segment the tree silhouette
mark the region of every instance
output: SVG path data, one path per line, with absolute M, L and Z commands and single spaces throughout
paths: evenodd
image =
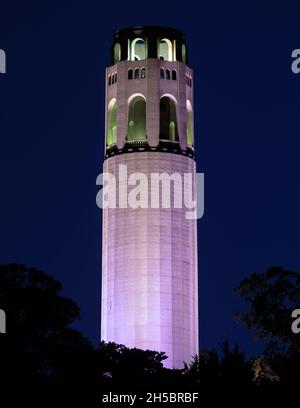
M 112 343 L 106 343 L 102 341 L 99 348 L 96 352 L 98 361 L 98 367 L 101 367 L 101 375 L 108 379 L 107 384 L 116 388 L 125 388 L 130 389 L 134 383 L 135 388 L 140 388 L 141 390 L 144 386 L 149 389 L 149 386 L 156 384 L 158 379 L 165 370 L 162 363 L 167 357 L 164 353 L 148 350 L 142 350 L 134 348 L 131 349 L 123 345 Z
M 254 273 L 242 281 L 235 291 L 245 300 L 248 305 L 248 310 L 243 312 L 237 313 L 238 318 L 242 321 L 247 328 L 254 329 L 257 337 L 266 341 L 263 365 L 260 360 L 259 368 L 262 365 L 269 368 L 264 370 L 264 383 L 267 378 L 272 382 L 278 382 L 280 379 L 280 384 L 285 385 L 299 382 L 300 377 L 298 371 L 300 360 L 300 338 L 292 332 L 291 327 L 292 320 L 291 315 L 292 311 L 300 307 L 300 274 L 280 267 L 271 267 L 265 272 L 261 274 Z
M 54 383 L 59 382 L 63 377 L 65 382 L 82 381 L 82 368 L 89 367 L 86 379 L 92 370 L 90 359 L 93 350 L 86 338 L 77 331 L 71 328 L 70 324 L 80 318 L 79 307 L 71 300 L 59 295 L 61 284 L 38 269 L 15 264 L 0 265 L 0 307 L 5 310 L 7 317 L 7 334 L 0 336 L 1 381 L 8 383 L 43 383 L 50 380 Z
M 246 327 L 255 330 L 257 337 L 266 341 L 266 349 L 270 352 L 280 349 L 286 351 L 299 350 L 299 337 L 294 335 L 291 329 L 291 312 L 300 306 L 300 274 L 292 271 L 286 270 L 280 267 L 271 267 L 266 272 L 261 274 L 253 273 L 247 278 L 243 280 L 235 290 L 246 302 L 249 307 L 248 311 L 236 313 L 237 317 L 244 323 Z
M 245 387 L 253 385 L 253 372 L 250 361 L 246 359 L 245 355 L 239 349 L 238 345 L 234 345 L 232 350 L 227 340 L 220 345 L 221 353 L 219 354 L 214 350 L 206 350 L 201 352 L 199 356 L 194 356 L 193 360 L 189 365 L 185 364 L 185 375 L 194 389 L 201 387 Z
M 226 341 L 221 345 L 222 353 L 222 358 L 220 362 L 220 371 L 221 385 L 224 387 L 244 387 L 252 385 L 253 373 L 251 367 L 250 362 L 245 359 L 245 354 L 241 352 L 237 344 L 234 345 L 231 351 L 229 343 L 230 342 Z
M 169 370 L 163 367 L 162 362 L 168 357 L 161 352 L 147 350 L 131 349 L 123 345 L 102 342 L 96 350 L 83 335 L 71 327 L 72 323 L 80 318 L 80 311 L 76 303 L 69 299 L 60 295 L 62 287 L 58 281 L 38 269 L 16 264 L 0 265 L 0 308 L 5 310 L 7 317 L 7 334 L 0 336 L 0 381 L 9 385 L 22 384 L 33 384 L 57 386 L 92 386 L 104 388 L 147 389 L 172 386 L 177 383 L 182 384 L 182 370 Z
M 254 329 L 257 336 L 267 341 L 263 355 L 247 359 L 236 344 L 232 348 L 227 341 L 220 345 L 220 353 L 213 350 L 205 350 L 197 355 L 180 370 L 164 368 L 163 363 L 167 356 L 162 352 L 151 350 L 130 349 L 124 345 L 100 342 L 96 350 L 80 332 L 72 328 L 72 324 L 81 317 L 79 308 L 75 302 L 61 295 L 62 286 L 58 281 L 37 269 L 15 264 L 0 265 L 0 309 L 5 310 L 7 317 L 7 334 L 0 334 L 0 380 L 3 385 L 28 384 L 54 386 L 87 386 L 99 389 L 132 390 L 196 390 L 200 388 L 263 387 L 272 384 L 297 384 L 300 380 L 298 370 L 300 363 L 299 340 L 291 331 L 291 311 L 300 306 L 300 274 L 274 266 L 261 275 L 253 274 L 241 282 L 236 291 L 246 302 L 248 309 L 237 314 L 246 327 Z

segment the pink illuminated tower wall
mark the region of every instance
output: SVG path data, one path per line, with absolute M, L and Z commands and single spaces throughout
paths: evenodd
M 190 362 L 193 355 L 197 354 L 199 346 L 198 327 L 197 231 L 196 219 L 186 219 L 187 208 L 148 208 L 106 208 L 103 212 L 102 316 L 101 339 L 107 342 L 111 341 L 136 348 L 164 351 L 169 356 L 164 365 L 171 368 L 182 368 L 184 362 Z M 112 49 L 112 65 L 106 69 L 106 131 L 104 171 L 115 174 L 117 190 L 123 186 L 119 184 L 119 164 L 127 165 L 128 176 L 134 172 L 144 173 L 151 180 L 151 173 L 195 173 L 193 107 L 193 74 L 187 63 L 187 51 L 183 34 L 179 30 L 162 27 L 145 26 L 123 29 L 115 33 Z M 195 193 L 194 183 L 191 187 Z

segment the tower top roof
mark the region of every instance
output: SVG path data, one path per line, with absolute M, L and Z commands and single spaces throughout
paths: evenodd
M 188 63 L 188 58 L 185 37 L 182 31 L 174 28 L 159 26 L 146 25 L 142 26 L 139 26 L 123 28 L 115 32 L 111 49 L 111 63 L 112 65 L 120 61 L 141 59 L 154 58 L 163 59 L 169 61 L 180 61 L 186 64 Z
M 138 26 L 123 28 L 116 31 L 114 35 L 114 43 L 125 37 L 128 38 L 134 38 L 138 36 L 147 36 L 162 38 L 166 37 L 172 39 L 181 40 L 179 41 L 185 42 L 185 37 L 182 31 L 178 29 L 164 26 L 142 25 L 144 26 Z

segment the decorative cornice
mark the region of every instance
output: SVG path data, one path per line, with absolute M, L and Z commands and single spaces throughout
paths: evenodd
M 115 145 L 109 146 L 111 147 L 106 148 L 106 152 L 104 160 L 114 156 L 122 154 L 126 154 L 140 152 L 157 152 L 178 154 L 189 157 L 195 161 L 195 155 L 193 149 L 189 147 L 185 150 L 181 150 L 179 143 L 168 142 L 164 142 L 160 141 L 160 142 L 156 147 L 152 147 L 145 141 L 138 141 L 135 143 L 131 142 L 129 143 L 125 143 L 124 147 L 120 149 Z

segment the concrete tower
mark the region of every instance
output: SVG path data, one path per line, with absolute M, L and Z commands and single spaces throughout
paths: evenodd
M 198 353 L 198 292 L 197 269 L 197 230 L 196 219 L 186 219 L 187 208 L 161 208 L 153 208 L 149 197 L 149 208 L 134 208 L 118 203 L 116 208 L 105 208 L 103 212 L 102 316 L 101 338 L 107 342 L 112 341 L 127 346 L 167 352 L 168 357 L 165 366 L 178 368 L 183 366 L 183 361 L 190 362 L 192 355 Z M 106 130 L 104 172 L 114 174 L 116 181 L 117 198 L 121 189 L 127 189 L 125 180 L 120 180 L 119 165 L 126 165 L 128 178 L 134 173 L 145 174 L 150 181 L 152 173 L 182 174 L 189 173 L 195 174 L 193 108 L 193 74 L 187 63 L 187 51 L 183 34 L 179 30 L 162 27 L 142 26 L 120 30 L 115 33 L 111 54 L 112 64 L 106 71 Z M 195 192 L 195 182 L 184 188 Z M 174 183 L 171 181 L 171 197 L 174 192 Z

